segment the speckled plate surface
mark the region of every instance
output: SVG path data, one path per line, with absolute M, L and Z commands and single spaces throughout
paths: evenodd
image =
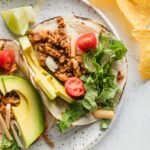
M 104 17 L 102 13 L 91 7 L 90 7 L 89 3 L 85 0 L 84 1 L 78 0 L 44 0 L 43 5 L 42 3 L 41 8 L 37 16 L 37 23 L 50 18 L 61 15 L 64 16 L 68 16 L 75 15 L 89 18 L 94 19 L 105 24 L 116 36 L 118 38 L 119 38 L 117 33 L 113 28 L 113 27 L 107 18 Z M 60 134 L 58 130 L 54 126 L 49 132 L 49 136 L 53 139 L 55 143 L 55 147 L 54 150 L 86 150 L 92 148 L 97 142 L 101 140 L 108 130 L 103 132 L 99 130 L 99 122 L 96 122 L 96 123 L 86 126 L 74 128 L 74 129 L 70 131 L 65 134 Z M 0 10 L 29 5 L 35 6 L 36 2 L 36 0 L 0 0 Z M 14 38 L 12 34 L 8 31 L 1 17 L 0 18 L 0 37 L 7 38 Z M 51 148 L 46 144 L 44 140 L 35 143 L 30 149 L 31 150 L 42 150 L 40 149 L 47 150 Z M 121 104 L 122 103 L 120 103 L 118 108 L 117 110 L 118 112 Z M 111 124 L 110 128 L 115 120 L 116 119 L 114 119 Z M 122 102 L 124 98 L 125 97 L 122 97 Z M 38 1 L 40 2 L 42 0 L 37 0 Z

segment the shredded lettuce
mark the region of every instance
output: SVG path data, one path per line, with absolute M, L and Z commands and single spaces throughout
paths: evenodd
M 86 96 L 85 94 L 83 101 L 82 99 L 82 103 L 83 107 L 90 111 L 92 111 L 96 110 L 97 106 L 97 102 L 96 104 L 95 100 L 98 95 L 98 91 L 97 91 L 90 89 L 92 90 L 87 91 Z
M 83 99 L 77 100 L 72 104 L 70 109 L 66 110 L 63 115 L 63 120 L 58 123 L 58 127 L 61 132 L 63 132 L 71 126 L 71 123 L 78 119 L 85 114 L 85 113 L 94 111 L 99 106 L 104 109 L 108 109 L 113 110 L 115 106 L 116 102 L 114 98 L 117 92 L 120 91 L 118 84 L 112 70 L 112 66 L 115 61 L 122 59 L 125 55 L 127 51 L 127 50 L 121 41 L 114 39 L 114 38 L 111 33 L 105 34 L 107 33 L 101 33 L 99 36 L 99 44 L 96 50 L 92 50 L 85 54 L 84 57 L 84 63 L 85 67 L 88 71 L 89 75 L 87 76 L 82 76 L 81 79 L 84 83 L 84 88 L 85 86 L 86 93 Z M 80 105 L 79 109 L 73 105 L 77 105 L 77 101 Z M 102 124 L 103 129 L 105 127 L 106 129 L 106 122 Z
M 57 125 L 57 126 L 62 133 L 64 133 L 66 130 L 67 129 L 71 126 L 71 123 L 77 120 L 81 117 L 85 115 L 87 112 L 88 111 L 84 108 L 83 108 L 82 104 L 82 100 L 77 100 L 79 101 L 76 101 L 71 104 L 71 108 L 66 110 L 63 115 L 62 121 L 58 122 Z

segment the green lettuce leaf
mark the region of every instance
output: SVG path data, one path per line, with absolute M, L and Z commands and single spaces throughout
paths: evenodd
M 84 56 L 84 64 L 86 69 L 90 72 L 95 72 L 96 71 L 96 67 L 94 66 L 92 62 L 93 60 L 94 52 L 89 52 L 91 53 L 86 53 Z
M 90 111 L 92 111 L 96 110 L 97 106 L 96 100 L 95 102 L 97 95 L 98 97 L 98 91 L 94 90 L 91 90 L 87 91 L 87 92 L 83 100 L 82 99 L 82 103 L 83 107 Z
M 71 104 L 71 108 L 66 110 L 63 115 L 63 117 L 61 121 L 57 123 L 57 126 L 60 131 L 60 132 L 64 133 L 66 130 L 67 129 L 70 127 L 73 122 L 77 120 L 81 117 L 85 115 L 87 112 L 88 111 L 84 108 L 83 107 L 80 100 L 79 100 L 75 101 L 75 102 Z
M 3 135 L 2 140 L 1 146 L 0 147 L 3 149 L 9 148 L 13 145 L 13 141 L 9 141 L 5 135 Z
M 103 88 L 103 89 L 98 98 L 100 102 L 101 101 L 105 101 L 109 99 L 113 99 L 116 94 L 117 90 L 118 92 L 118 87 L 114 88 L 110 88 L 112 87 L 108 88 L 110 87 L 106 88 Z
M 20 150 L 21 148 L 20 149 L 16 141 L 15 140 L 11 148 L 9 149 L 12 150 Z
M 5 135 L 4 135 L 2 139 L 2 144 L 1 142 L 0 149 L 6 150 L 4 149 L 15 150 L 20 150 L 20 148 L 18 146 L 17 142 L 15 140 L 11 141 L 9 141 Z

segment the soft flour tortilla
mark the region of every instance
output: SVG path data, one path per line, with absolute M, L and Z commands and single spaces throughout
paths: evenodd
M 110 32 L 105 26 L 93 20 L 85 18 L 77 17 L 73 16 L 75 17 L 63 17 L 64 21 L 66 25 L 65 30 L 69 40 L 72 44 L 74 39 L 74 41 L 77 40 L 72 38 L 72 37 L 76 37 L 76 38 L 82 34 L 92 32 L 96 34 L 98 36 L 100 32 Z M 43 98 L 43 102 L 52 115 L 55 119 L 60 120 L 62 119 L 62 114 L 69 106 L 70 105 L 66 102 L 62 100 L 60 100 L 60 98 L 54 101 L 50 101 L 48 98 L 40 88 L 40 87 L 37 86 L 34 81 L 34 73 L 30 67 L 29 65 L 28 67 L 29 75 L 32 82 L 34 86 L 38 89 L 40 93 Z M 118 71 L 122 71 L 121 72 L 124 77 L 123 80 L 119 82 L 120 88 L 122 91 L 122 93 L 116 95 L 116 98 L 119 104 L 119 101 L 123 92 L 124 88 L 127 78 L 127 63 L 126 58 L 123 58 L 122 60 L 115 63 L 113 67 L 114 73 L 116 76 L 117 78 L 117 75 Z M 56 30 L 57 28 L 57 23 L 56 21 L 57 17 L 50 19 L 39 24 L 33 27 L 31 30 L 34 31 L 50 30 L 52 32 Z M 72 123 L 73 126 L 90 124 L 91 123 L 95 122 L 97 120 L 93 115 L 92 113 L 88 113 L 87 115 Z M 27 62 L 25 57 L 23 56 L 25 62 Z

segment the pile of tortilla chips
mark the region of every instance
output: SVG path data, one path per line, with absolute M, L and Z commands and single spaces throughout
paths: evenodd
M 110 8 L 110 6 L 116 8 L 114 9 L 118 9 L 123 15 L 131 26 L 133 30 L 132 29 L 132 34 L 138 43 L 140 47 L 140 58 L 139 69 L 142 79 L 145 80 L 150 79 L 150 30 L 148 29 L 146 29 L 150 23 L 150 0 L 91 0 L 91 2 L 102 9 L 105 7 L 107 7 L 107 9 L 111 11 Z

